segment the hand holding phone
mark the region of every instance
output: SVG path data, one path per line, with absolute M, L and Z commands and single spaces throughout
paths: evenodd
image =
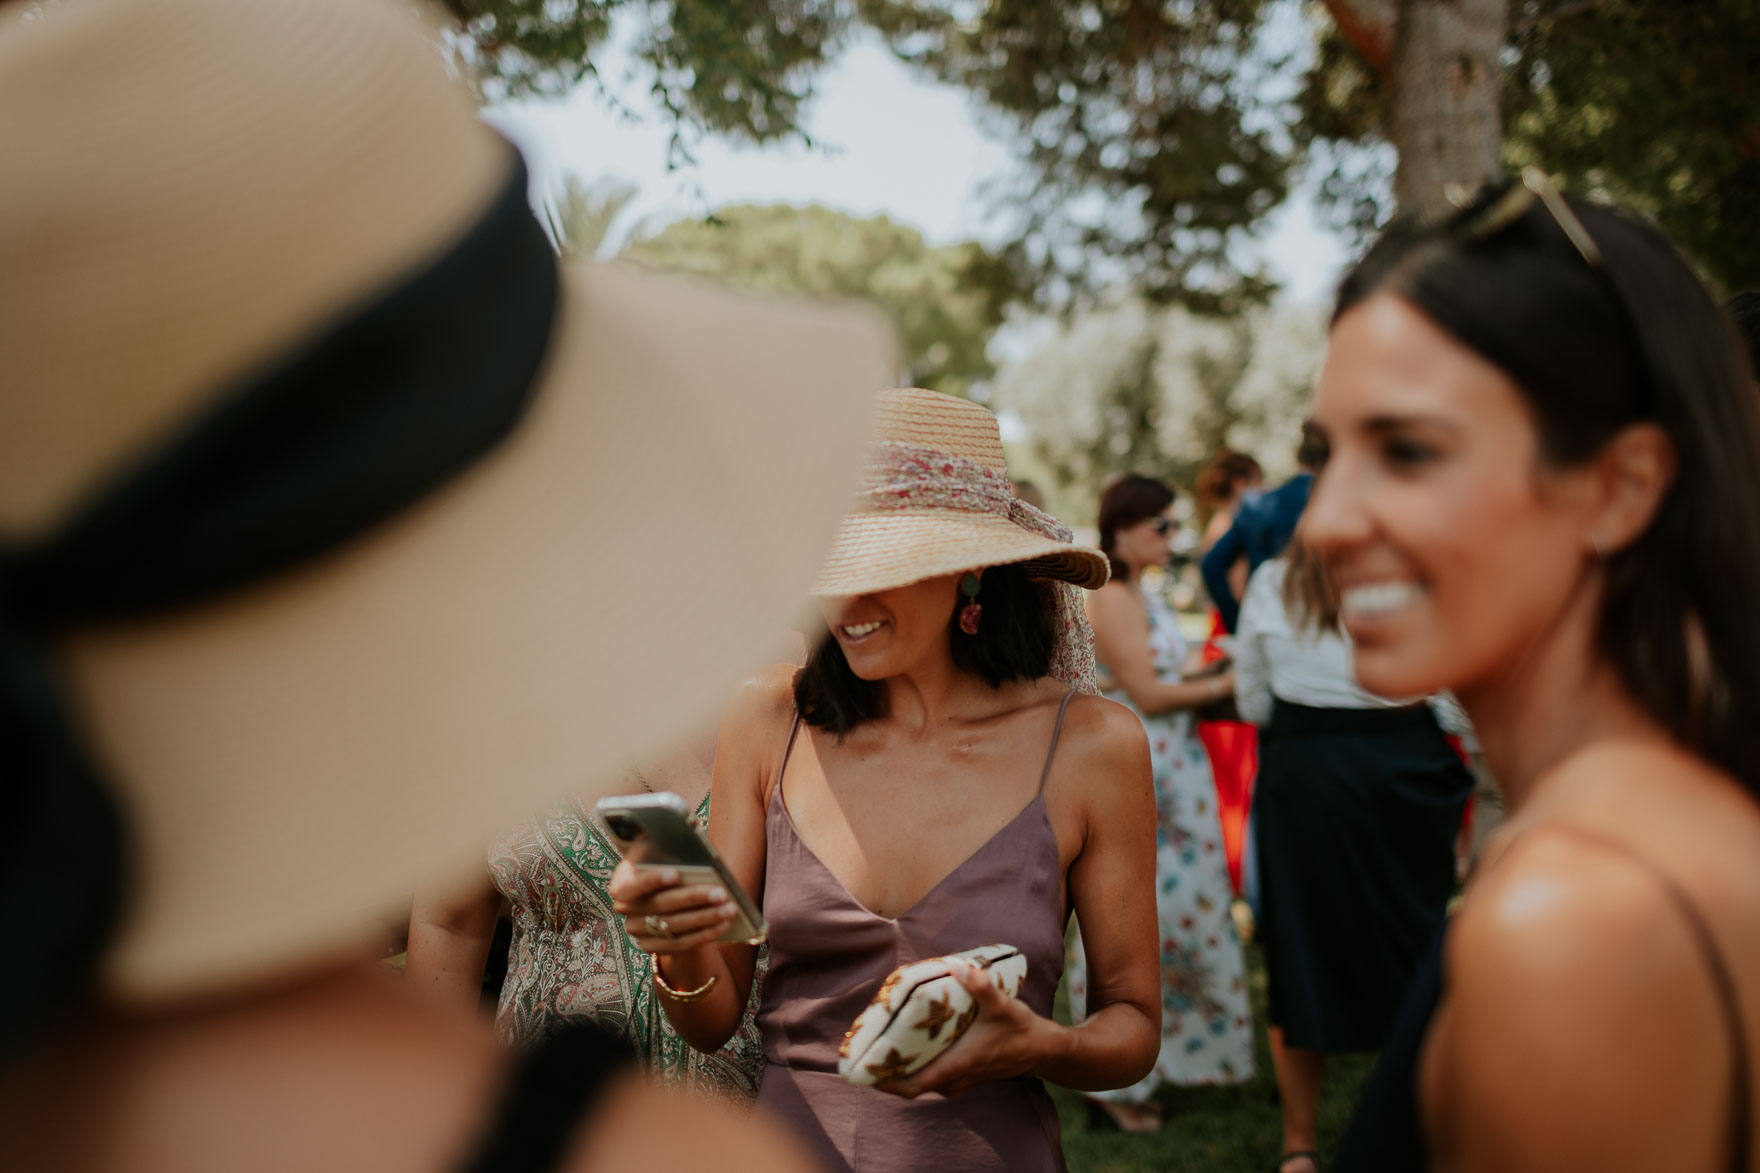
M 630 935 L 646 952 L 677 952 L 714 942 L 762 943 L 768 931 L 760 912 L 700 830 L 690 820 L 684 802 L 675 795 L 663 793 L 605 798 L 594 809 L 623 854 L 624 862 L 613 877 L 611 892 L 625 918 Z

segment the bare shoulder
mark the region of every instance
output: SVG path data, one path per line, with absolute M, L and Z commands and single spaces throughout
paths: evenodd
M 794 683 L 799 670 L 795 665 L 775 664 L 751 675 L 736 685 L 725 707 L 719 738 L 723 751 L 730 746 L 743 751 L 761 754 L 771 746 L 779 732 L 784 731 L 792 724 L 794 712 Z
M 735 687 L 725 709 L 728 719 L 744 724 L 791 720 L 794 706 L 794 684 L 800 669 L 792 664 L 778 663 L 769 666 L 743 679 Z
M 1083 745 L 1086 751 L 1120 750 L 1134 746 L 1140 742 L 1145 749 L 1148 743 L 1141 719 L 1127 706 L 1100 696 L 1079 694 L 1070 700 L 1066 715 L 1063 736 L 1066 741 L 1073 739 Z
M 1140 719 L 1126 706 L 1099 696 L 1077 695 L 1069 704 L 1059 745 L 1058 764 L 1064 777 L 1097 794 L 1115 788 L 1134 793 L 1149 783 L 1151 764 L 1146 732 Z
M 791 664 L 776 664 L 757 672 L 737 684 L 724 709 L 717 744 L 714 777 L 718 795 L 744 794 L 762 801 L 768 780 L 774 777 L 794 718 L 794 685 L 799 669 Z M 726 806 L 724 800 L 718 797 L 716 807 Z
M 1538 826 L 1525 833 L 1475 885 L 1449 931 L 1444 1005 L 1430 1037 L 1423 1080 L 1427 1116 L 1451 1164 L 1470 1169 L 1709 1167 L 1680 1157 L 1683 1148 L 1715 1141 L 1717 1108 L 1728 1100 L 1720 1018 L 1702 958 L 1687 925 L 1656 878 L 1638 862 L 1593 840 Z M 1608 1128 L 1608 1122 L 1638 1117 L 1666 1122 L 1646 1129 Z M 1535 1089 L 1571 1087 L 1570 1096 L 1536 1096 Z
M 1087 600 L 1091 614 L 1106 614 L 1135 613 L 1141 609 L 1130 585 L 1114 578 L 1088 594 Z
M 1542 826 L 1527 831 L 1475 884 L 1454 921 L 1450 935 L 1449 974 L 1451 990 L 1495 989 L 1506 979 L 1517 982 L 1532 995 L 1584 977 L 1584 968 L 1599 965 L 1611 950 L 1637 947 L 1656 932 L 1658 918 L 1671 911 L 1665 891 L 1642 865 L 1597 840 Z M 1641 972 L 1638 967 L 1624 966 L 1618 980 L 1603 983 L 1610 991 Z

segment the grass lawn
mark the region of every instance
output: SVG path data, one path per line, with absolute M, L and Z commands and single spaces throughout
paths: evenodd
M 1266 1173 L 1274 1167 L 1281 1141 L 1280 1115 L 1272 1096 L 1275 1085 L 1265 1034 L 1265 977 L 1260 950 L 1248 945 L 1247 962 L 1256 1026 L 1256 1075 L 1247 1083 L 1230 1087 L 1167 1089 L 1161 1096 L 1168 1111 L 1166 1127 L 1159 1133 L 1128 1135 L 1114 1131 L 1090 1132 L 1086 1110 L 1078 1093 L 1052 1087 L 1062 1118 L 1064 1151 L 1071 1173 Z M 1321 1160 L 1329 1161 L 1374 1061 L 1371 1055 L 1337 1057 L 1328 1064 L 1319 1112 Z M 1059 991 L 1059 1018 L 1063 1017 L 1063 992 Z

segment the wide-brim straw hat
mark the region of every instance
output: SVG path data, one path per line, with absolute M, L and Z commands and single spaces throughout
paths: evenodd
M 421 886 L 482 865 L 483 845 L 510 820 L 552 796 L 609 791 L 632 756 L 659 751 L 714 711 L 739 673 L 762 663 L 795 619 L 859 470 L 874 390 L 891 381 L 891 341 L 869 313 L 751 300 L 609 268 L 566 266 L 530 405 L 510 435 L 442 485 L 357 538 L 272 577 L 171 615 L 58 632 L 54 661 L 84 742 L 125 814 L 131 858 L 125 917 L 101 967 L 108 992 L 125 1000 L 172 997 L 270 975 L 361 942 Z M 155 451 L 220 395 L 452 246 L 485 212 L 518 164 L 509 146 L 479 121 L 468 89 L 447 72 L 435 30 L 404 0 L 94 0 L 0 11 L 0 543 L 21 549 L 57 530 L 102 485 Z M 80 827 L 65 827 L 67 868 L 82 868 Z
M 845 517 L 812 589 L 814 595 L 837 597 L 869 594 L 949 574 L 1007 564 L 1026 564 L 1031 576 L 1095 590 L 1107 581 L 1110 565 L 1102 552 L 1072 544 L 1067 536 L 1052 536 L 1042 514 L 1012 497 L 998 419 L 982 405 L 947 394 L 916 388 L 883 391 L 877 412 L 876 443 L 870 453 L 865 484 L 856 509 Z

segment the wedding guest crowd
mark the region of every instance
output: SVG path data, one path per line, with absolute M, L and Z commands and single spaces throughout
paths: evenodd
M 1179 518 L 1168 483 L 1130 474 L 1105 486 L 1092 550 L 1008 474 L 998 417 L 974 401 L 886 383 L 899 364 L 867 312 L 746 299 L 613 268 L 560 262 L 530 209 L 523 157 L 483 122 L 422 9 L 374 0 L 87 0 L 0 20 L 0 561 L 0 903 L 12 935 L 0 978 L 0 1164 L 46 1173 L 706 1168 L 737 1173 L 1065 1170 L 1054 1083 L 1084 1096 L 1096 1125 L 1155 1131 L 1174 1088 L 1241 1083 L 1255 1070 L 1247 956 L 1235 932 L 1215 770 L 1195 717 L 1230 700 L 1264 733 L 1254 804 L 1271 1051 L 1283 1107 L 1278 1173 L 1319 1173 L 1318 1095 L 1329 1054 L 1381 1052 L 1334 1169 L 1753 1171 L 1760 939 L 1760 292 L 1717 303 L 1663 234 L 1629 212 L 1564 195 L 1536 168 L 1488 185 L 1448 218 L 1395 220 L 1340 282 L 1294 478 L 1266 493 L 1253 459 L 1224 450 L 1205 471 L 1204 583 L 1233 642 L 1191 649 L 1159 580 Z M 622 858 L 593 800 L 628 789 L 668 798 L 726 869 L 718 883 Z M 1453 846 L 1473 781 L 1444 731 L 1478 748 L 1509 809 L 1458 894 Z M 493 1027 L 477 1009 L 491 928 L 505 907 L 515 927 Z M 798 620 L 807 583 L 819 616 L 806 655 L 765 667 L 766 641 Z M 379 962 L 373 944 L 415 895 L 403 974 Z M 876 1022 L 890 1045 L 852 1053 L 858 1021 Z M 990 945 L 1013 966 L 948 958 Z M 766 924 L 730 933 L 749 896 Z

